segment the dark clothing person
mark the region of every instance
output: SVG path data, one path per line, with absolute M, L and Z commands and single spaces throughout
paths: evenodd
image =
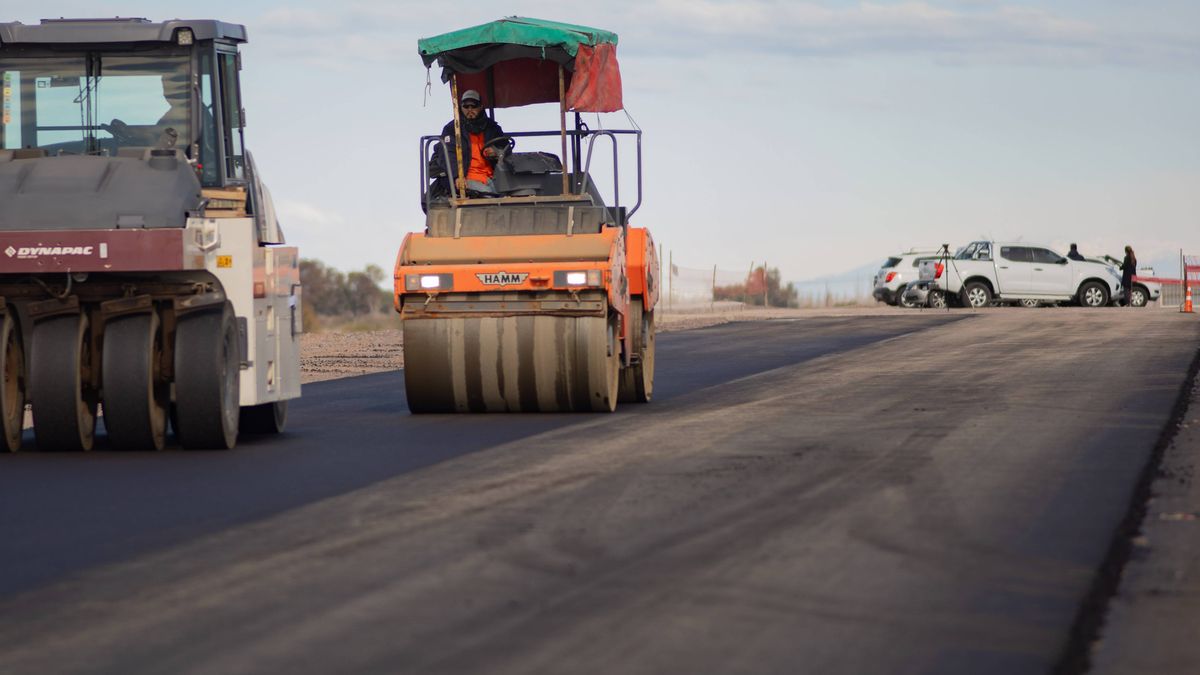
M 1070 246 L 1070 250 L 1066 256 L 1070 259 L 1080 261 L 1084 261 L 1085 257 L 1078 251 L 1076 244 L 1072 243 Z
M 1130 306 L 1133 281 L 1137 267 L 1137 260 L 1133 250 L 1130 246 L 1125 246 L 1125 256 L 1120 268 L 1122 273 L 1122 285 L 1124 296 L 1124 302 L 1125 306 Z
M 471 134 L 482 133 L 484 145 L 505 134 L 499 124 L 484 115 L 480 115 L 472 124 L 468 124 L 467 119 L 460 120 L 461 142 L 463 149 L 463 176 L 469 174 L 471 170 L 472 155 Z M 452 140 L 448 146 L 452 166 L 450 173 L 452 180 L 458 178 L 456 145 Z M 454 121 L 449 121 L 442 130 L 443 142 L 454 137 Z M 437 144 L 435 150 L 437 159 L 441 158 L 441 144 Z
M 434 191 L 447 190 L 450 184 L 457 184 L 460 174 L 458 170 L 459 147 L 461 151 L 463 185 L 459 189 L 494 195 L 495 191 L 492 180 L 493 166 L 500 156 L 500 148 L 496 145 L 488 146 L 492 141 L 504 135 L 502 128 L 484 112 L 480 95 L 476 90 L 468 90 L 460 97 L 460 114 L 458 118 L 460 133 L 458 140 L 454 138 L 455 121 L 451 120 L 443 128 L 440 143 L 435 144 L 431 161 L 431 173 L 435 174 L 446 169 L 446 149 L 449 155 L 449 169 L 446 173 L 446 180 L 438 179 L 440 185 L 434 185 Z

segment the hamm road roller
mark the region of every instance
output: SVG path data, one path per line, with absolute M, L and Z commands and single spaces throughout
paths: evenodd
M 441 134 L 421 138 L 421 202 L 426 216 L 425 231 L 406 235 L 395 266 L 395 306 L 402 319 L 406 395 L 411 412 L 613 411 L 618 401 L 645 402 L 652 397 L 654 370 L 654 311 L 659 289 L 659 271 L 654 242 L 646 229 L 632 227 L 629 221 L 642 202 L 641 130 L 588 129 L 581 114 L 623 110 L 615 34 L 602 30 L 535 19 L 512 17 L 418 41 L 418 51 L 428 69 L 436 62 L 451 92 L 453 117 Z M 542 103 L 557 104 L 557 130 L 499 133 L 496 110 Z M 636 154 L 636 201 L 630 208 L 620 200 L 622 150 Z M 516 143 L 545 144 L 549 150 L 516 152 Z M 605 191 L 592 178 L 601 171 L 609 182 Z
M 3 94 L 0 127 L 0 364 L 4 365 L 0 404 L 5 449 L 16 450 L 21 444 L 24 407 L 30 403 L 37 448 L 44 450 L 87 450 L 93 447 L 98 414 L 102 413 L 109 448 L 162 449 L 169 420 L 182 447 L 231 448 L 240 431 L 280 432 L 286 420 L 286 400 L 299 396 L 300 293 L 297 249 L 285 246 L 270 197 L 244 144 L 239 45 L 247 41 L 244 27 L 212 20 L 56 19 L 33 25 L 0 22 L 0 82 Z

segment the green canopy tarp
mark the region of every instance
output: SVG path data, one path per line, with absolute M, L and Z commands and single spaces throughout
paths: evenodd
M 573 60 L 580 45 L 617 44 L 618 36 L 614 33 L 600 29 L 533 18 L 519 17 L 508 17 L 497 21 L 418 40 L 418 51 L 427 67 L 445 53 L 488 45 L 510 45 L 552 50 L 561 49 Z
M 442 68 L 442 79 L 447 82 L 457 76 L 459 91 L 473 89 L 480 92 L 486 106 L 501 108 L 559 100 L 558 81 L 559 65 L 564 69 L 567 108 L 580 112 L 610 112 L 622 109 L 621 79 L 615 52 L 618 35 L 606 30 L 525 17 L 509 17 L 489 23 L 419 40 L 417 51 L 428 68 L 436 61 Z

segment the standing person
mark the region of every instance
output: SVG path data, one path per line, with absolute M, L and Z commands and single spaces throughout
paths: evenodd
M 1067 255 L 1068 258 L 1079 261 L 1084 261 L 1085 257 L 1079 252 L 1077 248 L 1077 244 L 1071 242 L 1070 246 L 1070 250 Z
M 461 138 L 457 140 L 462 146 L 463 173 L 466 184 L 458 188 L 483 193 L 496 193 L 492 179 L 494 172 L 493 166 L 498 157 L 498 150 L 494 147 L 484 147 L 491 141 L 505 134 L 500 126 L 486 115 L 482 108 L 480 94 L 475 90 L 467 90 L 460 96 L 460 116 Z M 454 121 L 450 120 L 442 130 L 442 140 L 448 145 L 451 162 L 456 164 L 458 160 L 454 137 Z M 458 181 L 457 166 L 452 166 L 449 175 L 452 181 Z
M 1122 277 L 1122 284 L 1124 296 L 1124 302 L 1125 306 L 1131 306 L 1131 295 L 1133 278 L 1136 272 L 1137 266 L 1137 260 L 1133 249 L 1128 244 L 1125 248 L 1125 256 L 1121 265 Z

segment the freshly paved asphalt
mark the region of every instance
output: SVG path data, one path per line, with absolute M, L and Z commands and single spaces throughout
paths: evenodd
M 1200 323 L 1153 311 L 1001 310 L 957 321 L 965 311 L 737 324 L 660 336 L 656 401 L 608 415 L 409 416 L 404 407 L 402 374 L 388 373 L 308 386 L 283 437 L 254 439 L 226 453 L 42 455 L 30 451 L 0 459 L 0 672 L 626 672 L 1047 673 L 1061 660 L 1071 629 L 1181 390 L 1200 335 Z
M 594 419 L 592 415 L 413 416 L 407 412 L 402 371 L 306 385 L 301 399 L 291 402 L 287 433 L 277 437 L 242 437 L 235 452 L 104 453 L 103 424 L 97 452 L 86 454 L 24 453 L 0 456 L 0 595 L 25 590 L 71 573 L 360 488 L 444 460 Z M 660 335 L 655 409 L 662 408 L 681 395 L 768 370 L 859 347 L 927 327 L 931 321 L 824 319 L 797 331 L 795 325 L 758 323 Z M 26 431 L 24 449 L 35 449 L 32 429 Z M 937 317 L 934 324 L 955 318 Z

